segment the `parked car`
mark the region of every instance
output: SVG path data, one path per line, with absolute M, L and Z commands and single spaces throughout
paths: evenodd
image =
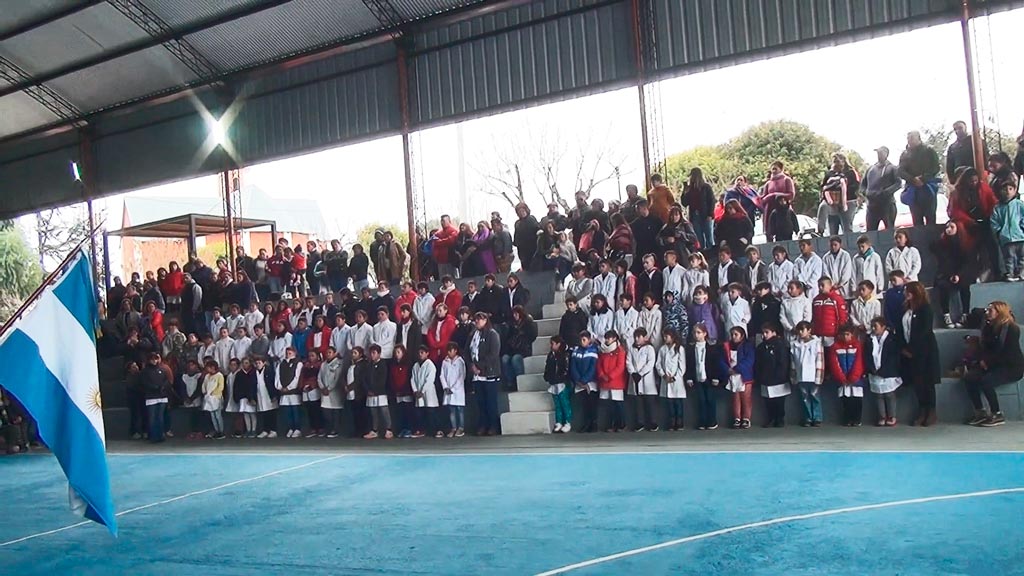
M 797 220 L 799 225 L 800 231 L 796 238 L 813 237 L 817 237 L 821 236 L 817 232 L 817 222 L 815 218 L 801 214 L 797 214 Z M 763 218 L 758 218 L 755 225 L 754 230 L 755 235 L 752 240 L 754 245 L 758 245 L 767 243 L 767 239 L 764 232 Z
M 895 222 L 895 228 L 912 227 L 913 223 L 910 207 L 898 201 L 899 194 L 897 194 L 897 214 Z M 948 197 L 944 194 L 938 194 L 936 198 L 937 202 L 936 215 L 936 224 L 945 224 L 948 220 Z M 866 231 L 866 203 L 860 206 L 855 214 L 853 222 L 853 231 L 860 232 Z M 880 229 L 885 229 L 884 223 L 880 223 Z

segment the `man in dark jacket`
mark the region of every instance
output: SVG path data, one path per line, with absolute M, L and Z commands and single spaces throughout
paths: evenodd
M 487 314 L 496 323 L 501 323 L 503 320 L 503 312 L 507 305 L 508 298 L 506 290 L 498 283 L 493 275 L 489 274 L 485 277 L 484 285 L 479 294 L 474 300 L 476 302 L 476 310 Z
M 940 183 L 938 176 L 941 170 L 938 156 L 935 150 L 923 143 L 920 133 L 912 130 L 907 137 L 907 147 L 900 157 L 898 175 L 906 181 L 907 187 L 906 195 L 910 196 L 911 201 L 910 206 L 914 225 L 935 224 L 936 197 Z
M 327 278 L 332 292 L 336 292 L 347 286 L 348 282 L 348 253 L 341 248 L 341 243 L 337 240 L 331 240 L 331 250 L 325 251 L 322 257 Z
M 501 379 L 500 337 L 491 325 L 488 315 L 479 311 L 474 317 L 475 330 L 471 336 L 465 352 L 465 359 L 477 396 L 479 415 L 478 436 L 499 435 L 500 423 L 497 400 L 499 384 Z
M 950 184 L 955 184 L 956 180 L 955 174 L 958 168 L 963 167 L 975 168 L 975 162 L 973 144 L 973 134 L 967 130 L 966 122 L 958 121 L 953 124 L 953 129 L 956 139 L 947 149 L 945 170 L 947 178 Z M 987 145 L 983 142 L 983 157 L 986 163 L 989 156 Z
M 255 260 L 251 256 L 247 255 L 244 247 L 238 246 L 236 249 L 236 270 L 244 271 L 250 279 L 254 281 L 258 278 Z
M 516 213 L 519 219 L 515 222 L 514 229 L 514 237 L 513 242 L 517 250 L 521 267 L 526 270 L 533 263 L 537 248 L 537 235 L 540 230 L 540 226 L 536 218 L 531 215 L 529 207 L 524 203 L 520 203 L 516 208 Z
M 149 354 L 147 362 L 140 375 L 140 383 L 145 402 L 149 431 L 148 437 L 150 442 L 157 443 L 164 441 L 164 418 L 168 401 L 168 390 L 171 380 L 169 375 L 161 365 L 161 359 L 160 354 L 153 352 Z
M 663 225 L 660 219 L 650 213 L 649 205 L 646 199 L 641 199 L 636 205 L 638 215 L 631 225 L 635 246 L 634 259 L 630 270 L 638 277 L 643 270 L 642 259 L 645 254 L 655 254 L 655 264 L 658 264 L 660 251 L 657 242 L 657 236 Z
M 542 229 L 545 227 L 547 222 L 551 222 L 554 226 L 555 231 L 560 232 L 564 231 L 569 226 L 569 222 L 568 218 L 560 213 L 558 204 L 553 202 L 547 205 L 548 210 L 547 214 L 541 219 L 540 224 Z
M 306 266 L 306 279 L 309 286 L 310 294 L 318 295 L 320 291 L 321 278 L 315 275 L 316 268 L 322 257 L 317 244 L 315 241 L 307 241 Z
M 620 208 L 620 212 L 623 216 L 628 224 L 632 224 L 639 216 L 639 212 L 638 207 L 641 201 L 645 201 L 640 195 L 636 185 L 631 184 L 626 186 L 627 199 L 622 204 Z
M 884 222 L 886 230 L 892 230 L 894 225 L 897 212 L 894 195 L 902 187 L 902 181 L 899 176 L 896 168 L 888 159 L 890 152 L 888 148 L 884 146 L 876 147 L 877 162 L 868 168 L 864 175 L 862 182 L 862 189 L 867 202 L 866 213 L 866 226 L 868 231 L 875 231 L 879 229 L 879 223 Z

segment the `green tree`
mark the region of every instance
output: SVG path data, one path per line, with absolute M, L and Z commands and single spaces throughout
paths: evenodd
M 785 170 L 795 181 L 798 193 L 793 207 L 800 213 L 813 213 L 818 203 L 821 178 L 831 162 L 832 155 L 837 152 L 843 152 L 851 165 L 862 173 L 866 163 L 858 154 L 814 132 L 808 126 L 795 122 L 782 120 L 766 122 L 750 128 L 737 137 L 721 145 L 699 147 L 668 158 L 669 171 L 673 174 L 687 174 L 694 165 L 699 165 L 704 171 L 707 178 L 720 191 L 727 187 L 736 176 L 744 175 L 755 187 L 766 181 L 770 163 L 780 159 L 786 166 Z
M 17 226 L 10 225 L 0 227 L 0 321 L 6 321 L 21 304 L 34 290 L 42 280 L 42 273 L 39 267 L 37 258 L 32 252 Z
M 699 146 L 690 150 L 669 157 L 666 161 L 666 179 L 669 184 L 680 191 L 684 182 L 688 179 L 690 170 L 694 167 L 701 167 L 705 179 L 715 190 L 724 190 L 729 187 L 738 175 L 739 167 L 734 158 L 726 156 L 721 146 Z

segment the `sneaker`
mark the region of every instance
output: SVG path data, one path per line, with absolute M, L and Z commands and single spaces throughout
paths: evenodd
M 742 420 L 738 418 L 734 419 L 732 425 L 731 423 L 731 428 L 734 429 L 740 429 L 742 426 Z
M 242 433 L 240 432 L 236 432 L 232 434 L 233 438 L 239 439 L 244 437 Z
M 317 435 L 316 431 L 310 431 L 309 433 L 305 434 L 305 438 L 315 438 Z M 299 434 L 295 437 L 297 437 L 302 434 L 301 433 L 300 431 Z
M 822 426 L 822 422 L 820 421 L 815 421 L 811 423 L 812 428 L 813 427 L 820 427 Z
M 454 430 L 450 430 L 446 435 L 447 438 L 454 438 L 456 434 L 456 430 L 452 429 Z
M 393 439 L 394 437 L 394 435 L 392 431 L 391 430 L 387 430 L 384 437 L 386 439 Z
M 897 420 L 895 417 L 887 420 L 885 425 L 888 427 L 893 427 L 897 425 Z
M 168 438 L 172 438 L 175 436 L 173 432 L 173 431 L 168 430 L 165 434 L 166 437 Z
M 642 432 L 646 431 L 646 430 L 645 426 L 641 425 L 639 425 L 634 428 L 634 432 Z
M 740 426 L 744 429 L 747 429 L 751 428 L 751 421 L 748 419 L 742 419 L 742 426 Z
M 138 433 L 136 433 L 131 436 L 131 438 L 134 440 L 138 440 L 142 439 L 142 435 Z
M 989 414 L 983 410 L 976 410 L 974 416 L 966 421 L 966 424 L 973 426 L 980 426 L 981 424 L 989 419 Z
M 563 425 L 562 430 L 561 428 L 562 433 L 567 433 L 571 431 L 571 423 L 567 423 Z
M 876 426 L 881 427 L 888 425 L 888 420 L 884 418 L 883 419 L 879 419 L 876 424 Z
M 706 430 L 711 431 L 711 430 L 715 430 L 719 427 L 717 423 L 711 425 L 706 427 Z
M 1005 418 L 1001 412 L 996 412 L 990 416 L 983 422 L 978 426 L 985 427 L 993 427 L 1003 425 L 1005 422 Z
M 378 438 L 378 434 L 374 431 L 371 430 L 371 431 L 364 435 L 363 436 L 364 439 L 368 439 L 369 440 Z
M 707 430 L 707 427 L 702 425 L 700 426 L 699 426 L 696 428 L 700 431 L 704 431 Z
M 272 431 L 267 434 L 266 438 L 271 439 L 276 438 L 278 437 L 278 433 L 276 431 Z
M 445 433 L 441 431 L 437 431 L 434 436 L 436 438 L 445 438 L 446 436 L 446 434 Z
M 560 433 L 562 430 L 562 424 L 560 423 L 556 423 L 553 429 L 553 433 Z
M 952 329 L 956 327 L 956 325 L 949 313 L 943 315 L 943 321 L 947 329 Z
M 1017 282 L 1021 280 L 1021 277 L 1016 275 L 1011 275 L 1006 278 L 1010 282 Z
M 326 438 L 332 439 L 338 437 L 338 433 L 333 431 L 330 431 L 326 436 Z
M 805 421 L 801 422 L 801 427 L 809 427 L 812 425 L 810 421 Z
M 657 425 L 652 426 L 654 427 L 650 427 L 649 426 L 648 431 L 653 432 L 658 432 L 660 429 L 661 428 Z
M 218 440 L 222 440 L 226 438 L 226 435 L 223 433 L 218 433 L 213 437 Z
M 328 435 L 325 432 L 321 431 L 320 431 L 317 433 L 317 437 L 320 438 L 324 438 Z

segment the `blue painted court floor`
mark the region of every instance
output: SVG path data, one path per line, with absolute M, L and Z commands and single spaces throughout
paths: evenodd
M 791 575 L 814 574 L 987 575 L 1024 573 L 1024 453 L 716 452 L 619 453 L 555 454 L 177 454 L 166 453 L 111 455 L 110 464 L 121 535 L 115 540 L 98 524 L 77 524 L 66 508 L 66 486 L 55 461 L 45 454 L 0 459 L 0 493 L 4 494 L 0 530 L 0 574 L 240 574 L 555 574 L 608 574 Z

